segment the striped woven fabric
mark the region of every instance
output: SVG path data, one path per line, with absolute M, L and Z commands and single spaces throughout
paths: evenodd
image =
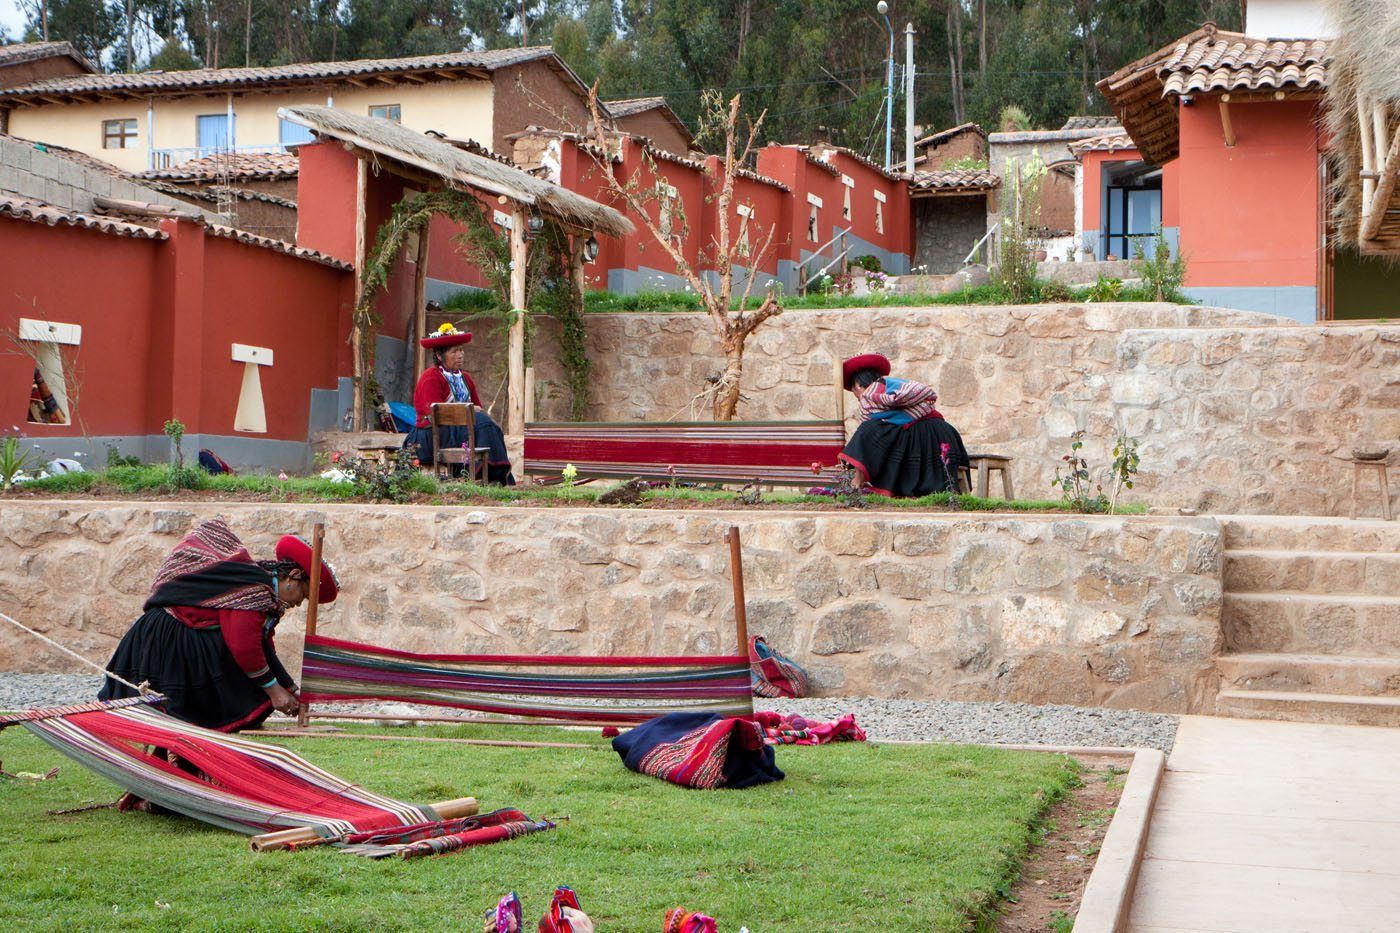
M 61 753 L 105 777 L 136 796 L 192 818 L 243 833 L 256 834 L 282 828 L 311 827 L 323 838 L 334 839 L 350 833 L 376 831 L 440 821 L 433 808 L 402 803 L 342 780 L 282 748 L 194 726 L 167 715 L 143 703 L 119 701 L 104 708 L 60 715 L 30 716 L 19 723 Z M 193 775 L 153 752 L 164 748 L 202 773 Z
M 524 438 L 524 470 L 531 474 L 558 474 L 571 463 L 580 477 L 673 479 L 725 483 L 747 483 L 757 479 L 770 484 L 801 485 L 813 482 L 813 463 L 831 470 L 845 443 L 845 423 L 834 421 L 763 421 L 636 423 L 565 423 L 543 422 L 526 424 Z
M 419 654 L 318 636 L 307 636 L 303 664 L 302 700 L 310 703 L 393 700 L 471 710 L 492 714 L 525 716 L 562 721 L 596 721 L 623 724 L 639 723 L 674 711 L 706 711 L 732 716 L 752 713 L 749 661 L 739 656 L 654 657 L 475 655 Z

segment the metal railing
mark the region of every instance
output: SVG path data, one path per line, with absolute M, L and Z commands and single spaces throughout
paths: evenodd
M 994 236 L 999 227 L 999 222 L 991 227 L 975 244 L 963 261 L 963 265 L 970 265 L 978 255 L 983 245 L 987 243 L 987 255 L 985 264 L 989 266 L 993 264 L 993 258 L 992 253 L 996 242 Z
M 806 259 L 798 263 L 797 269 L 800 283 L 799 292 L 804 294 L 811 283 L 818 280 L 839 262 L 843 261 L 850 251 L 852 247 L 845 245 L 845 239 L 851 228 L 837 229 L 832 237 L 819 247 Z M 807 264 L 814 260 L 824 258 L 823 253 L 840 240 L 843 247 L 837 255 L 813 275 L 803 278 Z
M 151 170 L 167 170 L 176 168 L 187 162 L 224 154 L 264 154 L 289 152 L 288 147 L 281 144 L 265 144 L 261 145 L 168 148 L 151 150 L 149 164 Z

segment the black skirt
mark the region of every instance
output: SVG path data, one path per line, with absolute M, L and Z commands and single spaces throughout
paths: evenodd
M 487 457 L 487 482 L 503 485 L 515 485 L 502 430 L 488 413 L 478 409 L 475 413 L 474 425 L 476 446 L 490 448 Z M 418 447 L 417 457 L 423 465 L 431 465 L 434 454 L 433 428 L 429 427 L 415 427 L 406 435 L 403 447 L 407 450 Z M 468 434 L 465 426 L 441 428 L 446 444 L 450 447 L 459 447 L 468 442 Z M 458 469 L 454 467 L 454 476 Z
M 952 425 L 939 418 L 930 418 L 904 427 L 881 420 L 866 421 L 859 426 L 842 451 L 841 459 L 862 469 L 876 492 L 893 497 L 918 497 L 934 493 L 959 490 L 956 483 L 957 469 L 968 465 L 968 458 L 960 435 Z M 948 459 L 954 476 L 949 478 L 941 456 L 941 446 L 944 442 L 949 445 Z
M 149 683 L 151 688 L 167 696 L 166 710 L 173 716 L 205 728 L 226 731 L 258 727 L 273 710 L 266 692 L 249 678 L 236 663 L 218 628 L 198 629 L 188 627 L 162 608 L 153 608 L 140 617 L 125 634 L 107 666 L 109 670 L 133 684 Z M 136 696 L 135 690 L 108 678 L 98 696 L 104 701 Z M 284 687 L 291 688 L 294 684 L 271 650 L 266 650 L 272 673 Z

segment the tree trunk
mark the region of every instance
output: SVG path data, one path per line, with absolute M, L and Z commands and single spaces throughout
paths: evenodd
M 714 397 L 713 412 L 715 421 L 732 421 L 735 417 L 740 397 L 744 346 L 747 334 L 730 328 L 722 336 L 722 345 L 725 355 L 725 367 L 721 375 Z
M 987 23 L 986 0 L 978 0 L 979 26 L 978 40 L 979 44 L 979 78 L 985 83 L 987 68 Z

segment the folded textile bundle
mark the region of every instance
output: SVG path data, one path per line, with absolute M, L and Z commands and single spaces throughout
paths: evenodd
M 648 721 L 613 739 L 612 746 L 620 755 L 626 767 L 685 787 L 711 789 L 720 787 L 743 788 L 782 779 L 785 775 L 776 766 L 773 750 L 765 745 L 759 724 L 747 717 L 727 717 L 706 713 L 672 713 Z
M 853 714 L 849 713 L 832 722 L 821 722 L 808 720 L 797 714 L 785 715 L 770 711 L 755 712 L 754 719 L 761 727 L 765 743 L 769 745 L 793 744 L 798 745 L 821 745 L 836 741 L 866 741 L 866 734 L 856 723 Z
M 808 695 L 809 685 L 807 671 L 769 646 L 761 635 L 750 638 L 749 653 L 752 676 L 752 691 L 755 696 L 800 698 Z
M 664 922 L 662 933 L 717 933 L 717 923 L 713 918 L 698 912 L 690 912 L 678 907 L 667 912 Z
M 389 831 L 350 834 L 334 841 L 344 851 L 371 858 L 396 856 L 406 859 L 441 854 L 515 838 L 519 836 L 554 828 L 555 824 L 547 820 L 534 820 L 515 808 L 503 808 L 489 813 L 456 819 L 399 827 Z

